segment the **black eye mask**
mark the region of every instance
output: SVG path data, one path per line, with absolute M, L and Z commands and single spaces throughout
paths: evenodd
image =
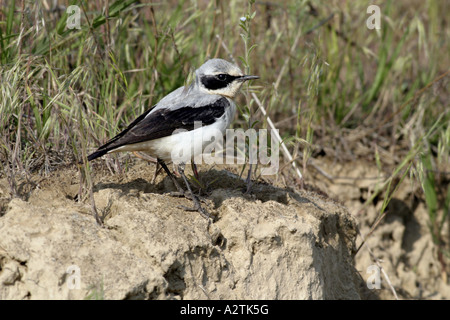
M 203 76 L 201 77 L 201 81 L 205 88 L 209 89 L 210 90 L 214 90 L 221 89 L 226 87 L 232 82 L 236 79 L 240 77 L 238 76 L 233 76 L 226 74 L 219 74 L 217 75 L 213 75 Z

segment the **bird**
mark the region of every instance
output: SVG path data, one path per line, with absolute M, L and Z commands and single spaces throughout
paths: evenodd
M 219 132 L 223 135 L 233 120 L 236 112 L 236 105 L 234 100 L 245 81 L 259 79 L 259 76 L 244 74 L 238 66 L 223 59 L 216 58 L 208 60 L 195 71 L 195 77 L 190 85 L 183 86 L 171 92 L 133 121 L 122 131 L 87 157 L 88 162 L 109 153 L 129 151 L 133 152 L 142 151 L 156 158 L 158 163 L 171 179 L 178 191 L 177 194 L 186 196 L 186 192 L 179 184 L 165 163 L 170 160 L 176 165 L 188 191 L 188 197 L 192 199 L 195 207 L 186 209 L 200 212 L 205 218 L 209 218 L 209 214 L 200 204 L 199 200 L 192 191 L 184 172 L 186 163 L 202 152 L 206 144 L 210 143 L 209 137 Z M 194 147 L 201 144 L 201 148 Z

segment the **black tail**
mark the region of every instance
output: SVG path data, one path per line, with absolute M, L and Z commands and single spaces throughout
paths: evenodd
M 90 161 L 102 156 L 108 152 L 109 151 L 106 149 L 101 150 L 97 150 L 97 151 L 93 153 L 88 156 L 88 161 Z

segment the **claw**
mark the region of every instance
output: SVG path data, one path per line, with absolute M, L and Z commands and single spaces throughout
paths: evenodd
M 200 199 L 193 193 L 188 181 L 184 172 L 185 166 L 184 162 L 178 165 L 178 171 L 182 177 L 185 183 L 188 190 L 186 191 L 180 186 L 175 178 L 165 164 L 163 160 L 157 159 L 158 164 L 163 168 L 172 180 L 174 184 L 178 191 L 167 193 L 171 196 L 178 197 L 185 197 L 193 201 L 195 207 L 191 208 L 183 206 L 178 206 L 185 210 L 190 211 L 197 211 L 205 218 L 209 220 L 210 216 L 208 212 L 200 206 L 200 201 L 205 202 L 203 199 Z M 194 175 L 198 178 L 198 173 L 194 164 L 193 167 Z

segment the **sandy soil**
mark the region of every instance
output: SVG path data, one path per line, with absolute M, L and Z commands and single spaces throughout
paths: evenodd
M 400 299 L 450 299 L 450 288 L 445 270 L 440 260 L 428 228 L 428 216 L 423 201 L 416 198 L 421 188 L 406 181 L 395 195 L 388 208 L 388 213 L 354 257 L 354 265 L 362 278 L 359 285 L 364 287 L 366 281 L 372 281 L 374 273 L 372 267 L 378 263 L 381 281 L 379 289 L 352 291 L 347 291 L 347 298 L 360 297 L 364 299 L 394 299 L 396 294 Z M 149 219 L 148 213 L 142 213 L 144 207 L 157 212 L 161 208 L 161 220 L 151 220 L 157 227 L 168 228 L 163 221 L 168 218 L 165 207 L 169 206 L 183 217 L 196 217 L 196 213 L 187 213 L 177 208 L 181 205 L 190 206 L 190 201 L 183 198 L 171 198 L 162 194 L 173 189 L 171 181 L 162 174 L 151 184 L 154 166 L 138 159 L 123 175 L 113 175 L 100 165 L 94 165 L 94 192 L 97 209 L 103 215 L 109 228 L 130 229 L 130 219 Z M 222 223 L 232 224 L 244 212 L 255 219 L 241 223 L 250 225 L 259 224 L 264 211 L 271 212 L 281 203 L 280 209 L 289 215 L 292 199 L 287 195 L 298 187 L 288 179 L 278 179 L 277 186 L 255 184 L 251 195 L 243 195 L 244 182 L 236 176 L 238 167 L 225 170 L 202 168 L 201 180 L 207 187 L 204 204 L 212 214 L 221 217 L 222 224 L 217 224 L 222 233 L 228 228 Z M 316 163 L 337 178 L 333 182 L 312 171 L 308 173 L 306 189 L 315 191 L 298 191 L 313 203 L 333 209 L 342 205 L 347 207 L 362 235 L 367 236 L 371 227 L 376 220 L 383 200 L 379 198 L 374 205 L 363 208 L 363 204 L 379 179 L 379 174 L 376 168 L 361 162 L 343 165 L 333 164 L 323 160 Z M 59 169 L 46 177 L 36 176 L 29 180 L 23 178 L 19 188 L 23 199 L 13 203 L 19 211 L 46 209 L 61 212 L 73 210 L 77 212 L 77 217 L 88 217 L 88 226 L 93 224 L 89 203 L 78 203 L 79 178 L 75 168 Z M 174 284 L 167 279 L 167 273 L 178 266 L 172 261 L 163 275 L 152 282 L 161 292 L 137 291 L 137 298 L 168 298 L 179 295 L 180 289 L 169 288 Z M 278 236 L 266 223 L 254 230 L 251 236 L 246 233 L 236 238 L 238 242 L 260 237 L 251 244 L 259 243 L 266 250 L 265 255 L 272 250 Z M 0 280 L 13 283 L 18 279 L 23 266 L 5 266 L 5 260 L 0 262 Z M 2 179 L 0 185 L 0 216 L 11 210 L 7 179 Z M 343 298 L 342 293 L 324 294 L 306 292 L 302 297 Z M 206 298 L 183 282 L 185 297 Z M 289 293 L 268 294 L 267 298 L 292 298 L 297 294 L 293 288 Z M 216 281 L 213 289 L 209 288 L 211 297 L 225 297 Z M 354 229 L 356 243 L 347 245 L 353 255 L 362 241 Z M 111 246 L 117 246 L 114 241 L 124 236 L 119 233 L 106 235 Z M 231 252 L 222 251 L 215 263 L 223 259 L 233 260 Z M 127 287 L 122 295 L 106 296 L 112 298 L 122 298 L 133 291 Z M 209 271 L 210 265 L 205 265 L 204 256 L 198 267 Z M 5 276 L 1 268 L 19 270 Z M 203 251 L 214 256 L 218 253 L 206 246 Z M 248 288 L 236 291 L 234 297 L 243 296 Z M 146 229 L 135 233 L 141 237 L 150 231 Z M 308 206 L 301 201 L 295 201 L 295 207 Z M 286 265 L 284 274 L 279 277 L 286 277 L 290 266 Z M 185 228 L 193 222 L 182 221 Z M 267 255 L 259 258 L 262 266 Z M 84 221 L 79 228 L 89 228 Z M 193 254 L 188 249 L 183 255 Z M 273 202 L 271 210 L 266 207 Z M 276 257 L 285 257 L 285 252 Z M 281 222 L 270 220 L 276 225 Z M 126 245 L 136 246 L 127 241 Z M 285 228 L 293 228 L 288 223 Z M 195 233 L 192 237 L 202 237 Z M 330 242 L 327 235 L 326 246 Z M 235 236 L 229 235 L 229 241 Z M 274 271 L 260 269 L 270 273 Z M 134 227 L 139 230 L 139 223 Z
M 366 280 L 374 273 L 369 269 L 376 259 L 387 275 L 399 299 L 450 299 L 450 287 L 448 283 L 448 258 L 443 258 L 438 255 L 438 248 L 433 242 L 429 228 L 429 219 L 420 185 L 412 183 L 407 177 L 394 195 L 386 210 L 387 214 L 366 240 L 365 244 L 355 256 L 356 267 L 360 272 L 361 276 Z M 341 164 L 323 160 L 316 163 L 336 177 L 335 181 L 330 181 L 319 174 L 315 173 L 311 183 L 325 192 L 332 198 L 342 202 L 359 223 L 359 228 L 363 236 L 368 235 L 372 226 L 379 216 L 383 201 L 383 195 L 377 198 L 373 205 L 364 208 L 363 204 L 374 190 L 377 183 L 381 181 L 380 174 L 375 165 L 361 161 L 353 163 Z M 381 289 L 377 291 L 381 299 L 396 299 L 385 277 L 382 273 Z M 443 229 L 448 240 L 448 219 Z M 359 237 L 357 247 L 361 244 L 363 238 Z

